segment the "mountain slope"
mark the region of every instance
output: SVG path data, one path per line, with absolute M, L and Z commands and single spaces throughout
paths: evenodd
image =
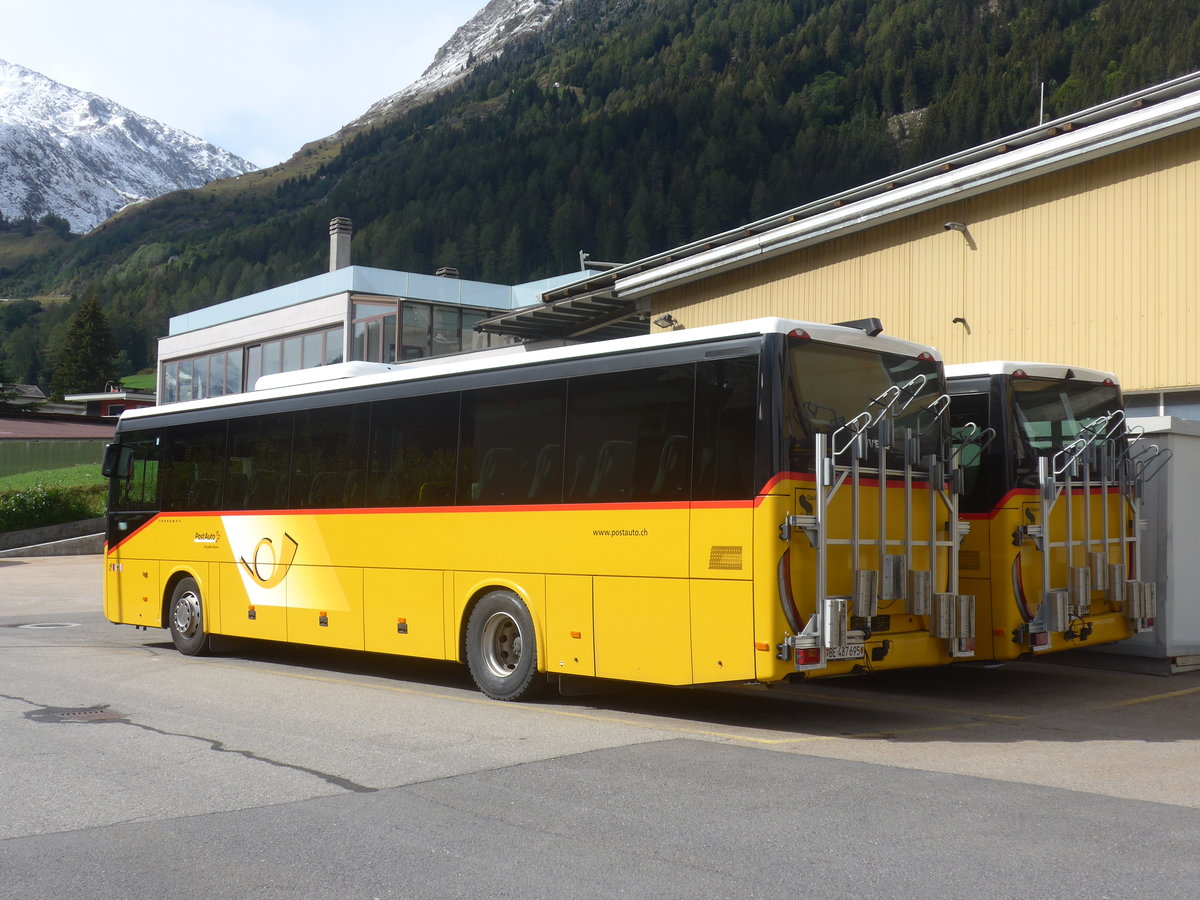
M 48 212 L 67 219 L 75 232 L 86 232 L 129 204 L 253 170 L 252 164 L 186 133 L 141 116 L 98 95 L 71 89 L 27 68 L 0 60 L 0 211 L 6 218 L 40 218 Z
M 490 0 L 485 7 L 452 35 L 448 42 L 439 49 L 434 59 L 418 80 L 398 92 L 375 103 L 358 119 L 342 130 L 354 130 L 377 123 L 384 119 L 407 111 L 465 78 L 476 66 L 499 56 L 512 41 L 540 30 L 563 0 Z
M 563 0 L 539 28 L 502 43 L 504 51 L 407 111 L 383 118 L 315 161 L 166 196 L 128 211 L 94 234 L 0 273 L 0 298 L 96 291 L 135 367 L 150 365 L 168 316 L 319 273 L 326 267 L 328 220 L 337 214 L 353 218 L 355 263 L 424 272 L 455 265 L 465 278 L 515 282 L 574 269 L 581 249 L 597 259 L 630 261 L 1030 126 L 1038 120 L 1038 82 L 1046 83 L 1046 116 L 1055 117 L 1200 68 L 1200 0 L 939 0 L 654 0 Z M 25 382 L 41 382 L 53 355 L 54 310 L 30 304 L 7 326 L 10 367 Z

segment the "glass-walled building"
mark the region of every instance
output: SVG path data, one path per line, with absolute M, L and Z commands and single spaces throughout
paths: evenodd
M 510 338 L 475 332 L 475 324 L 498 313 L 535 302 L 543 291 L 587 277 L 586 271 L 530 284 L 511 286 L 348 265 L 325 274 L 171 318 L 168 336 L 159 341 L 158 399 L 160 404 L 207 398 L 251 390 L 260 376 L 355 360 L 394 362 L 478 350 L 510 342 Z

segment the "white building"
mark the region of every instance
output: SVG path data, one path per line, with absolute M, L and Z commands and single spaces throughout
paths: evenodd
M 170 318 L 168 335 L 158 342 L 158 396 L 160 404 L 218 396 L 251 390 L 259 376 L 354 360 L 389 362 L 463 352 L 512 342 L 512 338 L 475 332 L 476 323 L 503 312 L 537 302 L 545 292 L 596 274 L 586 271 L 516 286 L 461 280 L 453 270 L 440 270 L 436 276 L 350 265 L 350 220 L 336 217 L 330 224 L 330 272 Z

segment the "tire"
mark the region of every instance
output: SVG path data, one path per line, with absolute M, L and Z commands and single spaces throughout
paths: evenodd
M 469 618 L 466 633 L 466 658 L 473 679 L 482 693 L 495 700 L 510 701 L 531 700 L 545 692 L 547 681 L 537 670 L 537 642 L 532 617 L 523 602 L 509 590 L 493 590 L 478 601 Z
M 195 656 L 208 654 L 210 645 L 209 636 L 203 628 L 203 607 L 198 586 L 194 579 L 187 577 L 177 583 L 168 604 L 167 617 L 173 642 L 177 650 L 184 655 Z

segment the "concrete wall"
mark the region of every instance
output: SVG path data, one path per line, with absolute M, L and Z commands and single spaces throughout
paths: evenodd
M 20 531 L 0 533 L 0 557 L 27 556 L 49 556 L 93 554 L 102 552 L 104 542 L 105 516 L 91 519 Z

